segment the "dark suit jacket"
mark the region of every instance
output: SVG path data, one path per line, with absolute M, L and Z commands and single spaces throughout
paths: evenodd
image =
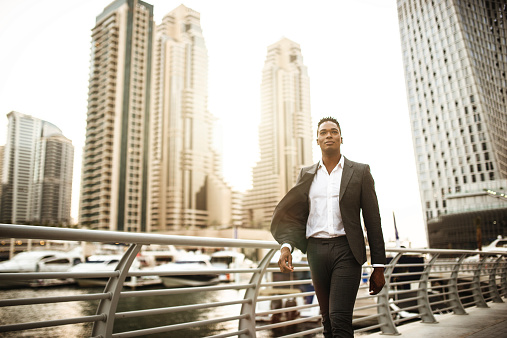
M 372 176 L 368 165 L 350 161 L 345 157 L 339 196 L 339 204 L 348 243 L 358 263 L 362 265 L 367 260 L 365 241 L 360 219 L 360 211 L 362 210 L 364 224 L 366 228 L 372 264 L 386 264 L 384 241 L 382 231 L 378 203 Z M 281 244 L 288 243 L 305 253 L 307 248 L 306 225 L 309 213 L 309 190 L 318 167 L 318 162 L 314 165 L 302 168 L 295 186 L 284 196 L 275 209 L 271 224 L 271 231 L 275 239 Z

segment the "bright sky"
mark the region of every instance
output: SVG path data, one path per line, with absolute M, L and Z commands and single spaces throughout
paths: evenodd
M 260 91 L 261 73 L 268 45 L 286 37 L 300 44 L 310 78 L 311 106 L 314 125 L 324 116 L 332 115 L 340 121 L 344 142 L 342 152 L 348 159 L 370 164 L 376 186 L 386 240 L 394 240 L 393 211 L 401 239 L 409 239 L 416 248 L 427 245 L 421 208 L 406 98 L 396 4 L 395 0 L 311 0 L 252 0 L 248 1 L 226 0 L 187 0 L 183 4 L 201 13 L 201 23 L 209 57 L 209 111 L 221 120 L 222 130 L 224 178 L 237 190 L 246 190 L 251 184 L 251 170 L 258 158 L 258 125 L 260 121 Z M 85 132 L 91 33 L 96 18 L 111 1 L 107 0 L 0 0 L 0 116 L 0 144 L 5 144 L 7 125 L 6 114 L 13 110 L 52 122 L 62 130 L 64 135 L 73 141 L 75 152 L 72 216 L 77 219 L 82 151 Z M 160 23 L 163 16 L 183 2 L 167 0 L 147 0 L 155 6 L 155 23 Z M 319 160 L 320 150 L 314 147 L 314 160 Z

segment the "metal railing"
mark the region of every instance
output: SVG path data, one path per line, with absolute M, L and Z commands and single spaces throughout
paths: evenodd
M 17 297 L 0 299 L 0 307 L 15 307 L 72 302 L 97 302 L 95 314 L 29 322 L 7 322 L 2 318 L 0 332 L 8 332 L 89 323 L 89 337 L 132 337 L 158 333 L 178 335 L 192 329 L 195 335 L 213 337 L 261 337 L 265 331 L 296 327 L 295 331 L 286 331 L 275 336 L 296 337 L 322 332 L 319 313 L 307 266 L 298 266 L 288 280 L 281 279 L 278 268 L 269 266 L 280 245 L 272 241 L 242 240 L 85 230 L 34 226 L 0 224 L 0 235 L 6 238 L 73 241 L 77 242 L 124 243 L 128 246 L 114 271 L 98 272 L 56 272 L 0 273 L 0 284 L 24 280 L 98 278 L 108 278 L 107 284 L 102 292 L 59 296 Z M 502 302 L 507 293 L 507 281 L 506 252 L 481 252 L 466 250 L 451 250 L 388 248 L 391 258 L 385 270 L 386 286 L 377 296 L 369 295 L 367 281 L 371 266 L 363 266 L 363 279 L 357 296 L 353 322 L 357 332 L 380 331 L 385 334 L 398 334 L 397 326 L 409 321 L 418 320 L 428 323 L 436 323 L 436 315 L 445 313 L 466 314 L 466 308 L 471 306 L 486 307 L 488 302 Z M 151 244 L 206 248 L 238 248 L 265 252 L 257 265 L 249 268 L 205 270 L 209 274 L 234 274 L 242 277 L 231 283 L 197 287 L 165 288 L 123 291 L 126 279 L 134 280 L 156 275 L 161 277 L 197 273 L 188 271 L 128 270 L 143 247 Z M 206 292 L 221 294 L 215 301 L 198 300 L 194 303 L 123 311 L 118 310 L 122 302 L 143 297 L 173 297 Z M 179 313 L 206 311 L 209 315 L 193 320 L 155 326 L 140 327 L 127 331 L 119 331 L 114 324 L 121 320 L 132 320 L 150 316 L 171 316 L 176 318 Z M 201 335 L 199 329 L 210 326 L 222 328 L 214 333 Z M 223 299 L 219 299 L 224 291 L 233 292 Z

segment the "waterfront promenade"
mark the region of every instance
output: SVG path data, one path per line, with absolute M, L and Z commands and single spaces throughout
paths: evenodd
M 413 338 L 430 338 L 434 337 L 445 338 L 484 338 L 507 337 L 507 303 L 488 303 L 489 308 L 482 308 L 474 307 L 466 309 L 467 314 L 463 315 L 446 314 L 444 315 L 435 315 L 438 323 L 427 323 L 417 322 L 399 326 L 397 328 L 401 336 Z M 379 333 L 369 334 L 368 337 L 387 337 Z

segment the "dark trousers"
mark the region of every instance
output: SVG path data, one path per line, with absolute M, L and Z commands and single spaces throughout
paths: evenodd
M 353 309 L 359 286 L 362 270 L 361 266 L 354 257 L 347 240 L 345 236 L 328 239 L 310 238 L 308 244 L 307 255 L 314 286 L 319 303 L 323 320 L 324 332 L 324 337 L 353 337 L 354 335 L 352 324 Z

